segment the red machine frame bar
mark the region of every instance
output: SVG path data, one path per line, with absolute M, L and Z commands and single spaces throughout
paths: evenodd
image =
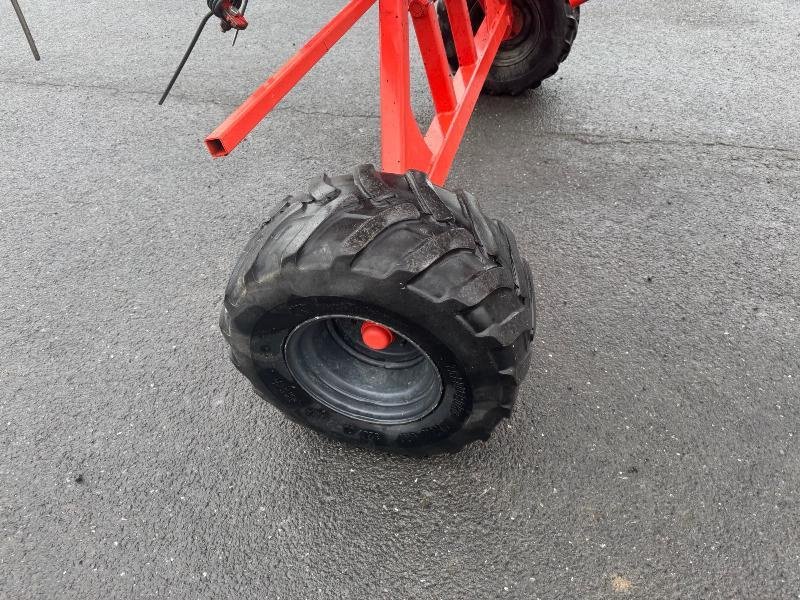
M 206 144 L 213 157 L 223 156 L 232 151 L 349 29 L 378 1 L 379 6 L 380 36 L 380 86 L 382 169 L 400 174 L 412 168 L 426 172 L 434 183 L 444 183 L 466 129 L 471 114 L 498 50 L 512 23 L 511 0 L 482 0 L 485 18 L 474 35 L 466 0 L 445 0 L 459 64 L 456 72 L 452 73 L 445 50 L 434 0 L 349 0 L 346 6 L 283 66 L 263 84 L 206 139 Z M 409 13 L 415 30 L 432 97 L 435 114 L 425 134 L 421 132 L 413 112 L 410 89 Z M 569 0 L 574 6 L 584 0 Z
M 445 0 L 459 60 L 459 67 L 455 74 L 451 74 L 441 34 L 435 5 L 432 0 L 380 0 L 381 118 L 382 144 L 382 168 L 387 171 L 401 173 L 412 168 L 426 172 L 433 183 L 442 184 L 446 179 L 482 87 L 498 49 L 511 24 L 511 0 L 484 0 L 485 19 L 473 36 L 466 0 Z M 411 107 L 410 88 L 409 32 L 407 13 L 411 14 L 429 84 L 436 114 L 425 135 L 421 133 Z
M 231 152 L 249 133 L 288 93 L 347 31 L 360 19 L 376 0 L 350 0 L 346 6 L 299 50 L 295 55 L 267 80 L 240 106 L 206 138 L 205 143 L 210 153 L 215 157 L 225 156 Z

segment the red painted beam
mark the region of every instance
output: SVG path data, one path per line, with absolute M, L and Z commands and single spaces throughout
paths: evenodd
M 445 0 L 446 7 L 455 46 L 460 66 L 466 66 L 474 64 L 477 60 L 471 21 L 467 4 L 467 0 Z
M 349 0 L 351 1 L 282 67 L 262 85 L 218 127 L 206 138 L 205 143 L 212 156 L 218 157 L 228 155 L 288 93 L 327 52 L 364 14 L 377 0 Z
M 433 0 L 350 0 L 347 5 L 275 74 L 262 85 L 205 140 L 211 155 L 220 156 L 228 154 L 280 101 L 347 31 L 354 25 L 375 2 L 379 2 L 380 90 L 382 156 L 383 170 L 400 173 L 414 168 L 426 172 L 434 183 L 443 184 L 457 152 L 476 102 L 501 43 L 511 24 L 511 0 L 482 0 L 485 17 L 478 31 L 473 35 L 465 0 L 446 0 L 460 65 L 455 74 L 451 74 Z M 413 21 L 430 88 L 436 115 L 423 137 L 413 112 L 410 89 L 409 12 Z
M 436 119 L 425 137 L 428 145 L 434 149 L 431 164 L 427 170 L 429 177 L 433 183 L 443 186 L 455 157 L 484 83 L 499 48 L 511 23 L 511 3 L 504 0 L 486 0 L 486 18 L 474 37 L 478 60 L 473 68 L 461 68 L 456 75 L 463 83 L 463 92 L 460 96 L 458 106 L 446 128 L 439 129 Z
M 409 7 L 427 76 L 434 105 L 437 113 L 447 113 L 453 111 L 456 106 L 456 99 L 451 78 L 450 68 L 445 49 L 436 9 L 433 0 L 411 0 Z
M 469 36 L 469 45 L 475 53 L 475 61 L 460 67 L 454 77 L 446 65 L 437 22 L 435 36 L 432 27 L 433 5 L 424 0 L 384 0 L 380 0 L 381 38 L 381 105 L 382 169 L 401 174 L 410 169 L 417 169 L 427 173 L 434 183 L 443 184 L 447 176 L 492 63 L 511 22 L 511 0 L 484 0 L 485 19 L 474 37 L 471 28 L 463 33 Z M 411 105 L 409 77 L 408 20 L 407 13 L 409 9 L 414 20 L 423 60 L 426 68 L 436 111 L 433 121 L 423 137 L 416 122 Z

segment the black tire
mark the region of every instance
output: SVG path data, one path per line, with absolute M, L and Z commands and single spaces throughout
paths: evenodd
M 230 344 L 232 361 L 261 395 L 294 420 L 340 440 L 402 453 L 424 455 L 457 450 L 476 439 L 487 439 L 498 422 L 509 414 L 529 365 L 535 320 L 533 291 L 529 266 L 520 256 L 513 236 L 501 222 L 487 219 L 473 197 L 463 192 L 453 193 L 432 185 L 421 172 L 412 171 L 403 176 L 376 172 L 371 165 L 360 166 L 349 176 L 315 179 L 307 192 L 286 197 L 254 236 L 236 264 L 227 288 L 220 322 L 223 335 Z M 441 393 L 426 411 L 400 423 L 354 417 L 354 409 L 339 409 L 317 384 L 328 376 L 319 362 L 329 360 L 318 349 L 337 332 L 340 323 L 359 323 L 363 320 L 383 324 L 419 351 L 436 367 Z M 316 363 L 308 376 L 298 373 L 312 358 Z
M 540 86 L 543 80 L 555 74 L 560 64 L 567 58 L 577 33 L 580 14 L 578 7 L 573 8 L 566 0 L 514 0 L 514 7 L 521 19 L 521 29 L 517 35 L 502 43 L 485 82 L 483 92 L 493 95 L 515 95 Z M 450 65 L 453 70 L 457 69 L 458 61 L 444 2 L 439 0 L 438 7 L 440 24 Z M 475 32 L 483 19 L 483 11 L 479 0 L 467 0 Z

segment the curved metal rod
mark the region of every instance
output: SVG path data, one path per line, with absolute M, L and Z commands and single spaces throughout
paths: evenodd
M 189 46 L 172 78 L 158 103 L 159 105 L 163 105 L 172 88 L 185 65 L 209 19 L 213 16 L 213 12 L 210 11 L 202 20 L 191 41 Z
M 245 13 L 247 8 L 248 0 L 244 0 L 243 3 L 240 13 L 243 17 Z M 237 29 L 235 33 L 232 45 L 232 47 L 235 47 L 236 42 L 238 38 L 239 32 L 242 30 Z
M 40 55 L 20 6 L 17 0 L 11 0 L 12 5 L 16 13 L 31 50 L 36 61 L 40 61 Z

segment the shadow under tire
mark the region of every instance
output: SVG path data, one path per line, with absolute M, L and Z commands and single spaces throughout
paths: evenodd
M 307 191 L 289 196 L 274 209 L 239 257 L 227 286 L 220 322 L 234 365 L 250 380 L 256 392 L 295 421 L 339 440 L 405 454 L 425 455 L 457 451 L 474 440 L 486 440 L 498 422 L 509 414 L 528 368 L 535 323 L 534 296 L 529 266 L 520 256 L 513 235 L 503 223 L 487 218 L 473 196 L 463 192 L 453 193 L 430 183 L 422 172 L 411 171 L 404 175 L 383 174 L 364 164 L 351 175 L 313 180 Z M 379 324 L 393 341 L 383 348 L 369 347 L 360 333 L 367 324 Z
M 492 95 L 517 95 L 527 90 L 539 87 L 543 81 L 556 73 L 560 64 L 567 58 L 577 33 L 580 15 L 579 7 L 572 8 L 566 0 L 513 0 L 515 15 L 515 32 L 501 44 L 483 87 L 483 92 Z M 459 65 L 444 1 L 439 0 L 437 7 L 445 47 L 451 67 L 454 71 Z M 479 0 L 467 0 L 474 31 L 478 29 L 483 19 L 483 11 Z

